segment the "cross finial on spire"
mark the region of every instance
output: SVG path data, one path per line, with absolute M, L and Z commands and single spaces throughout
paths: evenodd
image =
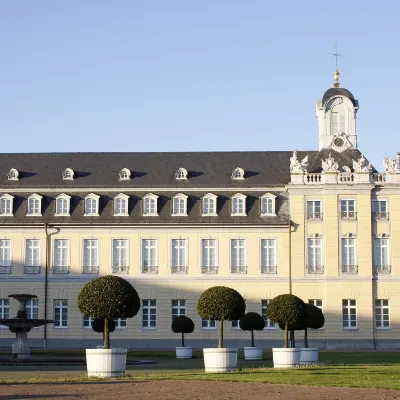
M 335 53 L 328 53 L 331 54 L 334 58 L 335 56 L 335 63 L 336 69 L 333 75 L 335 80 L 334 87 L 340 87 L 339 78 L 340 74 L 338 70 L 338 57 L 343 57 L 343 55 L 338 52 L 338 48 L 337 43 L 336 41 L 334 46 L 335 48 Z

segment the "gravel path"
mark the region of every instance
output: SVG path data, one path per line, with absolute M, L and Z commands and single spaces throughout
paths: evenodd
M 383 400 L 400 399 L 400 391 L 390 390 L 298 386 L 255 383 L 245 383 L 198 381 L 126 381 L 112 382 L 55 383 L 21 384 L 10 384 L 0 385 L 0 400 L 21 400 L 36 399 L 51 400 L 55 399 L 72 400 L 80 399 L 89 400 L 105 399 L 110 400 L 154 400 L 208 400 L 212 399 L 223 400 L 302 400 L 306 399 L 331 400 L 349 399 L 354 400 Z

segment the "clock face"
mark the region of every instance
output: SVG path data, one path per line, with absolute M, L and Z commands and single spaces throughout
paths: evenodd
M 344 140 L 342 138 L 338 137 L 334 139 L 334 145 L 337 147 L 342 147 L 344 144 Z

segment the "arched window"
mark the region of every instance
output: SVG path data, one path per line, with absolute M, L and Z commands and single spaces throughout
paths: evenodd
M 187 216 L 187 198 L 189 197 L 181 193 L 176 195 L 173 199 L 173 216 Z
M 62 179 L 65 180 L 73 180 L 74 178 L 74 171 L 70 168 L 66 168 L 62 173 Z
M 186 180 L 188 176 L 188 173 L 186 169 L 182 167 L 178 169 L 175 174 L 175 179 L 178 180 Z
M 126 195 L 122 193 L 120 193 L 115 197 L 114 202 L 114 215 L 117 216 L 128 216 L 128 206 L 129 196 Z
M 243 180 L 245 176 L 244 170 L 242 168 L 238 167 L 234 169 L 231 176 L 233 180 Z
M 3 216 L 13 216 L 13 196 L 8 194 L 5 194 L 0 197 L 0 215 Z
M 211 193 L 207 193 L 209 194 L 204 195 L 202 199 L 202 215 L 205 216 L 217 216 L 217 196 Z
M 131 171 L 129 169 L 125 168 L 124 168 L 120 170 L 118 174 L 118 178 L 120 181 L 129 180 L 131 177 Z
M 69 216 L 70 214 L 70 196 L 69 196 L 65 194 L 61 194 L 56 197 L 56 211 L 55 215 L 58 216 Z
M 248 196 L 238 193 L 233 196 L 231 202 L 231 215 L 236 216 L 246 216 L 246 197 Z
M 85 198 L 85 216 L 98 216 L 99 214 L 99 196 L 95 194 L 91 193 L 92 194 L 88 194 Z
M 148 216 L 158 216 L 157 204 L 158 196 L 154 194 L 151 193 L 146 195 L 143 199 L 143 215 Z
M 27 215 L 32 216 L 41 216 L 41 202 L 42 196 L 36 194 L 32 194 L 28 199 L 27 210 Z
M 19 173 L 16 169 L 12 168 L 8 171 L 7 175 L 7 179 L 10 180 L 18 180 L 19 178 Z
M 276 196 L 272 194 L 268 193 L 267 193 L 260 197 L 261 215 L 262 216 L 272 216 L 276 215 L 275 208 Z

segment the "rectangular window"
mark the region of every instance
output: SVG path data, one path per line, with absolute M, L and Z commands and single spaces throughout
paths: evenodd
M 356 260 L 356 240 L 352 238 L 341 238 L 341 259 L 342 273 L 347 274 L 358 274 L 358 268 Z
M 246 248 L 246 239 L 231 239 L 231 255 L 230 259 L 231 263 L 231 273 L 247 273 L 247 269 Z
M 201 242 L 202 249 L 201 258 L 201 269 L 202 273 L 218 273 L 217 249 L 217 239 L 202 239 Z
M 10 317 L 10 312 L 9 299 L 0 299 L 0 319 L 9 319 Z M 2 325 L 0 325 L 0 327 L 5 327 Z
M 265 328 L 263 329 L 276 329 L 276 324 L 272 323 L 268 318 L 267 315 L 267 311 L 268 303 L 271 301 L 268 299 L 264 300 L 261 300 L 261 314 L 265 322 Z
M 83 256 L 83 273 L 92 274 L 97 274 L 99 271 L 99 243 L 98 239 L 84 239 L 83 244 L 84 249 Z
M 0 274 L 7 273 L 11 273 L 12 271 L 12 244 L 11 240 L 7 239 L 1 239 L 0 242 Z
M 232 329 L 240 329 L 239 320 L 233 320 L 232 319 L 231 324 Z
M 26 308 L 27 318 L 30 319 L 37 319 L 39 318 L 39 314 L 38 299 L 31 299 L 26 302 Z
M 377 299 L 375 301 L 375 325 L 377 329 L 385 329 L 390 328 L 390 317 L 389 300 Z
M 307 239 L 307 250 L 308 254 L 307 255 L 308 259 L 307 268 L 309 274 L 319 274 L 324 272 L 324 269 L 322 259 L 322 239 L 318 238 Z
M 116 197 L 114 201 L 114 214 L 117 215 L 127 215 L 128 213 L 128 202 L 126 198 L 118 197 Z
M 142 239 L 142 273 L 158 273 L 158 267 L 157 246 L 157 239 Z
M 112 272 L 114 273 L 127 274 L 129 271 L 129 240 L 125 239 L 113 239 L 112 243 L 113 247 L 112 252 L 113 250 L 112 260 L 113 258 Z
M 155 329 L 156 327 L 156 300 L 142 300 L 142 328 L 147 329 Z
M 93 319 L 91 317 L 83 316 L 82 323 L 82 327 L 85 329 L 90 329 L 92 327 L 92 323 Z
M 85 201 L 85 214 L 88 215 L 97 215 L 98 213 L 98 199 L 92 198 L 86 198 Z
M 345 114 L 341 114 L 334 112 L 332 112 L 331 117 L 331 122 L 332 132 L 330 133 L 335 134 L 340 132 L 344 132 L 346 131 L 345 127 L 345 123 L 346 119 L 345 118 Z
M 308 201 L 307 202 L 307 219 L 322 219 L 322 205 L 321 201 L 318 201 L 310 200 Z
M 28 208 L 27 213 L 30 215 L 40 215 L 41 213 L 40 205 L 41 201 L 39 198 L 29 198 L 28 201 Z
M 127 327 L 127 322 L 126 318 L 115 318 L 114 321 L 116 329 L 123 329 Z
M 271 215 L 275 214 L 274 205 L 275 199 L 271 197 L 262 197 L 261 200 L 261 214 L 264 215 Z
M 375 219 L 381 219 L 385 220 L 389 219 L 389 214 L 386 200 L 374 200 L 372 203 L 372 207 L 373 215 Z
M 357 313 L 356 300 L 350 299 L 343 299 L 342 302 L 342 311 L 343 329 L 356 329 L 357 327 Z
M 53 273 L 69 273 L 70 262 L 69 251 L 69 240 L 65 239 L 55 239 L 53 243 L 54 243 L 53 262 Z
M 68 204 L 69 202 L 67 198 L 63 198 L 61 197 L 56 199 L 56 214 L 59 215 L 68 215 L 69 213 L 69 209 Z
M 64 328 L 68 327 L 68 300 L 61 299 L 63 300 L 54 300 L 54 328 Z
M 340 200 L 340 204 L 341 218 L 344 219 L 356 219 L 357 215 L 356 210 L 355 200 L 350 200 L 344 199 L 346 200 L 341 199 L 343 200 Z
M 40 240 L 36 239 L 27 239 L 25 243 L 25 273 L 40 273 L 41 261 L 41 245 Z
M 186 209 L 186 198 L 179 197 L 175 197 L 173 200 L 173 214 L 176 215 L 185 215 L 187 214 Z
M 214 320 L 208 320 L 202 319 L 201 325 L 201 329 L 208 330 L 206 329 L 215 330 L 216 328 L 216 321 Z
M 384 274 L 391 274 L 391 269 L 389 251 L 389 238 L 374 238 L 374 259 L 375 273 Z
M 203 215 L 215 215 L 216 213 L 216 199 L 211 197 L 204 197 L 203 200 L 203 211 L 202 209 Z
M 156 200 L 155 198 L 147 197 L 148 198 L 144 198 L 144 204 L 143 211 L 145 215 L 156 215 L 157 213 Z
M 186 313 L 186 300 L 181 300 L 172 300 L 172 320 L 181 315 L 185 315 Z
M 3 215 L 12 215 L 12 200 L 13 199 L 4 197 L 0 199 L 0 214 Z
M 187 273 L 188 268 L 187 259 L 187 239 L 172 239 L 172 264 L 171 273 Z
M 322 311 L 323 311 L 323 301 L 320 299 L 310 299 L 309 298 L 308 303 L 313 305 L 317 307 Z
M 277 253 L 276 246 L 276 239 L 261 239 L 261 273 L 276 274 L 277 272 L 277 262 L 276 257 Z
M 232 200 L 232 214 L 244 215 L 245 213 L 245 199 L 241 197 L 233 197 Z

